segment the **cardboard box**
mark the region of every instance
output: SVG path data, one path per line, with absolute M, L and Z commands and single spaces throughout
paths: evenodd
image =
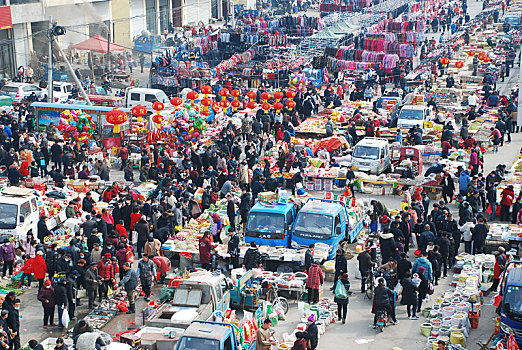
M 264 201 L 277 200 L 277 194 L 274 192 L 262 192 L 258 194 L 258 198 L 260 201 Z

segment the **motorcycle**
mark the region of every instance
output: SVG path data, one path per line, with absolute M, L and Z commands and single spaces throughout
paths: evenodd
M 386 311 L 385 309 L 381 309 L 376 311 L 377 315 L 377 319 L 376 328 L 377 333 L 381 333 L 383 330 L 387 325 L 388 320 L 388 316 Z

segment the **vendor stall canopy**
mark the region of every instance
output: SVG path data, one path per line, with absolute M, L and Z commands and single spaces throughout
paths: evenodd
M 98 34 L 84 41 L 74 45 L 71 47 L 74 49 L 90 51 L 101 53 L 107 53 L 108 43 L 107 39 Z M 113 43 L 109 43 L 109 52 L 118 51 L 125 51 L 125 48 L 119 45 Z

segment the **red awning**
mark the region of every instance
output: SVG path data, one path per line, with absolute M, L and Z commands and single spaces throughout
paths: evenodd
M 91 51 L 101 53 L 107 53 L 108 44 L 107 39 L 98 34 L 82 42 L 72 46 L 74 49 Z M 111 42 L 109 48 L 110 52 L 117 51 L 125 51 L 125 48 Z

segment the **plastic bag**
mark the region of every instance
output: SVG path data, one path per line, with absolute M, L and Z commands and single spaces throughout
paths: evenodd
M 64 307 L 61 319 L 62 323 L 65 328 L 68 328 L 69 322 L 70 324 L 70 319 L 69 315 L 68 310 L 69 309 L 65 308 Z
M 340 299 L 346 299 L 348 298 L 348 294 L 344 285 L 340 280 L 338 280 L 336 285 L 335 292 L 335 296 Z

